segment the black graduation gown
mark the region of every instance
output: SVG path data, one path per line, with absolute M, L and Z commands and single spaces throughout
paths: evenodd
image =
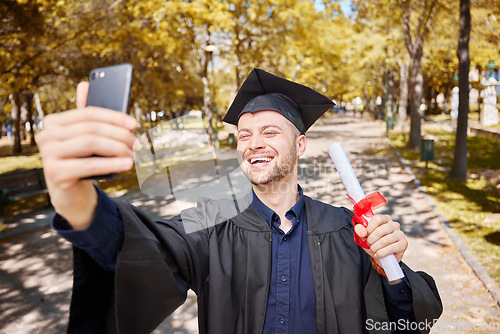
M 116 200 L 124 224 L 125 236 L 123 247 L 119 254 L 115 273 L 103 270 L 83 251 L 75 249 L 74 284 L 68 331 L 86 333 L 150 333 L 171 313 L 184 302 L 189 288 L 197 294 L 199 333 L 261 333 L 263 329 L 271 272 L 271 230 L 267 223 L 252 206 L 237 216 L 214 226 L 213 221 L 219 221 L 224 203 L 209 200 L 200 202 L 197 208 L 191 210 L 187 218 L 153 222 L 136 208 L 121 200 Z M 305 205 L 308 228 L 308 242 L 315 288 L 318 333 L 366 333 L 366 319 L 372 319 L 372 323 L 388 321 L 380 276 L 371 266 L 369 257 L 353 240 L 350 210 L 335 207 L 313 200 L 306 196 Z M 405 273 L 412 287 L 414 311 L 418 322 L 431 322 L 442 313 L 442 305 L 433 279 L 425 273 L 414 272 L 402 263 Z M 192 233 L 185 233 L 185 224 L 194 224 L 204 228 Z

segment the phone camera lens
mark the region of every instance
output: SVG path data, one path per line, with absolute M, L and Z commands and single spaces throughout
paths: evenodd
M 96 74 L 94 71 L 91 75 L 91 79 L 94 80 L 96 78 Z

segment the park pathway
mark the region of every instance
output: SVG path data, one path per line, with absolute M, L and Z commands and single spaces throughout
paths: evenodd
M 393 152 L 384 139 L 385 124 L 347 116 L 343 118 L 325 117 L 308 131 L 308 147 L 305 155 L 299 162 L 300 183 L 308 196 L 336 205 L 352 207 L 326 150 L 333 141 L 341 141 L 366 192 L 380 191 L 390 202 L 379 212 L 390 214 L 394 220 L 399 221 L 409 240 L 409 248 L 405 255 L 404 261 L 415 270 L 423 270 L 433 276 L 438 286 L 444 306 L 444 313 L 430 333 L 489 333 L 500 332 L 500 308 L 462 257 L 433 212 L 402 167 Z M 67 321 L 72 277 L 71 246 L 46 226 L 9 236 L 0 239 L 0 333 L 64 333 Z M 188 300 L 157 329 L 155 333 L 197 333 L 196 297 L 189 293 Z M 167 200 L 145 195 L 135 189 L 122 197 L 141 208 L 152 216 L 159 217 L 171 215 L 173 211 L 166 209 Z M 23 218 L 27 224 L 42 225 L 48 221 L 51 212 L 44 210 Z M 487 325 L 496 326 L 496 331 L 487 329 Z

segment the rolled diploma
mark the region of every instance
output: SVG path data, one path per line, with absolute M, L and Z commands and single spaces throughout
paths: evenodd
M 340 142 L 335 142 L 328 147 L 328 152 L 339 174 L 349 196 L 353 198 L 356 203 L 357 203 L 366 196 L 365 195 L 348 158 Z M 404 274 L 393 253 L 380 259 L 380 261 L 389 281 L 393 281 L 404 277 Z M 368 222 L 372 219 L 371 218 L 364 216 Z

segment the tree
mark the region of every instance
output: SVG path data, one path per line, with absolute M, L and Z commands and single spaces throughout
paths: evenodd
M 424 43 L 427 37 L 433 17 L 435 13 L 435 9 L 438 1 L 430 0 L 423 1 L 423 4 L 420 8 L 420 4 L 410 0 L 397 0 L 402 11 L 402 29 L 404 41 L 411 59 L 410 72 L 410 117 L 411 121 L 410 128 L 409 141 L 406 146 L 415 150 L 420 149 L 421 139 L 421 118 L 420 109 L 423 93 L 423 84 L 422 63 L 424 47 Z M 411 15 L 416 16 L 412 19 Z
M 11 115 L 12 123 L 12 135 L 14 139 L 13 154 L 22 152 L 21 145 L 21 137 L 19 133 L 20 129 L 20 111 L 19 94 L 11 93 L 9 96 L 12 106 L 12 111 Z
M 491 60 L 494 60 L 496 64 L 500 63 L 500 55 L 498 51 L 498 48 L 500 44 L 500 34 L 498 33 L 500 30 L 500 8 L 498 5 L 498 1 L 492 0 L 477 0 L 472 3 L 471 8 L 471 36 L 469 44 L 469 50 L 471 62 L 471 67 L 473 66 L 477 68 L 484 69 L 485 65 Z
M 21 115 L 11 115 L 16 122 L 12 124 L 12 132 L 14 139 L 13 153 L 20 153 L 22 148 L 19 136 L 24 137 L 25 124 L 30 122 L 31 142 L 34 146 L 33 122 L 34 118 L 32 104 L 34 94 L 40 87 L 53 82 L 60 84 L 76 78 L 81 79 L 77 69 L 82 67 L 74 65 L 79 61 L 74 57 L 76 49 L 80 53 L 80 48 L 75 47 L 79 39 L 87 35 L 88 27 L 93 25 L 97 20 L 86 20 L 97 8 L 102 13 L 106 5 L 88 6 L 88 4 L 75 1 L 60 2 L 55 0 L 44 0 L 26 3 L 24 1 L 8 0 L 1 5 L 7 14 L 6 19 L 2 21 L 0 39 L 0 59 L 4 66 L 0 71 L 0 76 L 6 84 L 6 92 L 11 96 L 12 112 L 16 113 L 21 109 Z M 59 107 L 65 109 L 65 104 L 64 92 L 68 90 L 66 85 L 64 90 L 56 90 L 54 94 L 56 101 L 54 111 Z M 13 105 L 19 102 L 23 105 Z
M 364 40 L 363 46 L 359 52 L 363 57 L 362 61 L 364 72 L 368 72 L 365 79 L 372 91 L 371 95 L 372 105 L 377 97 L 382 96 L 382 103 L 378 110 L 372 110 L 379 117 L 384 117 L 389 110 L 394 108 L 396 95 L 395 85 L 398 79 L 397 73 L 399 73 L 399 88 L 400 96 L 398 106 L 398 121 L 400 125 L 406 123 L 406 110 L 408 86 L 408 65 L 407 52 L 403 45 L 401 26 L 401 9 L 396 1 L 358 1 L 354 2 L 357 13 L 356 21 L 361 30 L 357 32 L 360 39 Z M 356 46 L 348 46 L 352 48 Z
M 24 132 L 24 123 L 21 122 L 21 95 L 25 88 L 30 83 L 27 79 L 32 72 L 28 64 L 36 58 L 39 52 L 33 42 L 38 39 L 42 38 L 45 25 L 45 21 L 43 15 L 40 10 L 41 4 L 35 3 L 22 4 L 13 0 L 8 0 L 0 4 L 1 11 L 6 14 L 2 21 L 0 28 L 0 62 L 4 66 L 0 70 L 0 75 L 7 89 L 3 91 L 7 94 L 12 105 L 11 117 L 12 121 L 12 135 L 14 139 L 13 152 L 14 154 L 22 152 L 21 137 Z M 1 99 L 6 98 L 2 96 Z
M 202 109 L 209 126 L 223 113 L 239 85 L 253 67 L 260 67 L 311 87 L 338 101 L 349 101 L 359 96 L 365 100 L 368 110 L 381 95 L 387 108 L 394 104 L 398 93 L 397 85 L 399 80 L 399 120 L 404 122 L 408 78 L 414 79 L 410 94 L 413 133 L 420 137 L 420 118 L 419 109 L 423 90 L 448 93 L 457 64 L 447 51 L 454 46 L 451 37 L 454 33 L 449 28 L 457 18 L 457 10 L 452 16 L 447 9 L 454 7 L 447 1 L 386 0 L 354 1 L 356 19 L 344 16 L 337 0 L 324 0 L 320 11 L 316 1 L 264 0 L 256 2 L 247 0 L 215 1 L 204 0 L 78 1 L 39 0 L 27 3 L 23 0 L 5 0 L 0 5 L 0 11 L 7 13 L 0 26 L 0 77 L 3 84 L 0 90 L 0 101 L 18 101 L 18 108 L 7 102 L 0 120 L 4 121 L 12 110 L 24 109 L 27 116 L 30 110 L 22 97 L 39 96 L 39 104 L 46 114 L 66 110 L 74 106 L 74 92 L 77 82 L 85 79 L 92 68 L 124 62 L 132 63 L 135 69 L 131 103 L 139 121 L 153 111 L 163 112 L 167 118 L 176 117 L 191 109 Z M 472 24 L 480 27 L 471 40 L 471 64 L 484 66 L 490 59 L 500 63 L 495 49 L 498 45 L 498 11 L 493 0 L 479 0 L 472 10 Z M 24 130 L 24 120 L 30 122 L 35 116 L 21 117 L 19 128 Z M 18 97 L 9 100 L 10 93 Z
M 400 99 L 399 104 L 400 122 L 404 122 L 406 115 L 406 77 L 408 73 L 409 85 L 409 111 L 411 123 L 409 141 L 407 146 L 413 149 L 420 149 L 421 133 L 421 118 L 420 107 L 422 100 L 424 88 L 424 79 L 422 69 L 422 63 L 424 59 L 424 45 L 429 35 L 436 16 L 450 5 L 446 1 L 424 0 L 420 1 L 412 0 L 393 0 L 389 1 L 374 0 L 370 1 L 354 1 L 355 5 L 359 12 L 358 19 L 367 22 L 376 28 L 374 32 L 388 36 L 394 36 L 396 40 L 402 39 L 407 50 L 410 60 L 409 68 L 406 72 L 407 64 L 404 51 L 393 52 L 393 57 L 386 56 L 390 61 L 386 63 L 395 67 L 395 63 L 399 63 L 400 73 Z M 397 25 L 399 32 L 394 32 Z M 386 70 L 391 73 L 391 66 Z
M 458 69 L 458 61 L 453 50 L 456 50 L 458 37 L 458 30 L 449 28 L 458 26 L 459 20 L 459 7 L 455 3 L 451 3 L 448 7 L 436 14 L 440 15 L 434 19 L 434 23 L 432 29 L 429 33 L 429 37 L 425 47 L 423 66 L 423 72 L 427 86 L 428 97 L 427 101 L 428 110 L 431 109 L 431 100 L 433 99 L 435 105 L 437 94 L 442 93 L 444 97 L 444 105 L 443 112 L 449 115 L 448 103 L 451 91 L 455 83 L 454 77 Z
M 467 129 L 469 106 L 469 80 L 468 78 L 470 65 L 469 50 L 469 44 L 471 27 L 470 0 L 460 0 L 460 29 L 457 52 L 457 56 L 459 60 L 459 105 L 455 146 L 454 157 L 452 167 L 449 176 L 460 180 L 466 180 L 467 164 Z
M 362 95 L 362 85 L 357 84 L 360 79 L 357 60 L 359 59 L 358 54 L 351 46 L 360 44 L 354 42 L 355 37 L 359 36 L 355 30 L 355 23 L 345 17 L 336 0 L 330 3 L 325 0 L 326 8 L 318 13 L 310 2 L 308 7 L 297 7 L 295 15 L 298 19 L 298 24 L 294 25 L 294 31 L 290 32 L 289 38 L 285 38 L 285 44 L 282 54 L 285 59 L 293 59 L 293 62 L 283 62 L 283 70 L 291 80 L 296 80 L 317 90 L 337 101 L 341 101 L 345 93 L 350 93 L 355 96 Z
M 408 85 L 409 81 L 409 56 L 406 51 L 403 56 L 398 59 L 398 63 L 400 70 L 400 80 L 399 91 L 400 93 L 398 105 L 398 114 L 397 127 L 403 131 L 407 122 L 407 118 L 408 94 L 409 89 Z

